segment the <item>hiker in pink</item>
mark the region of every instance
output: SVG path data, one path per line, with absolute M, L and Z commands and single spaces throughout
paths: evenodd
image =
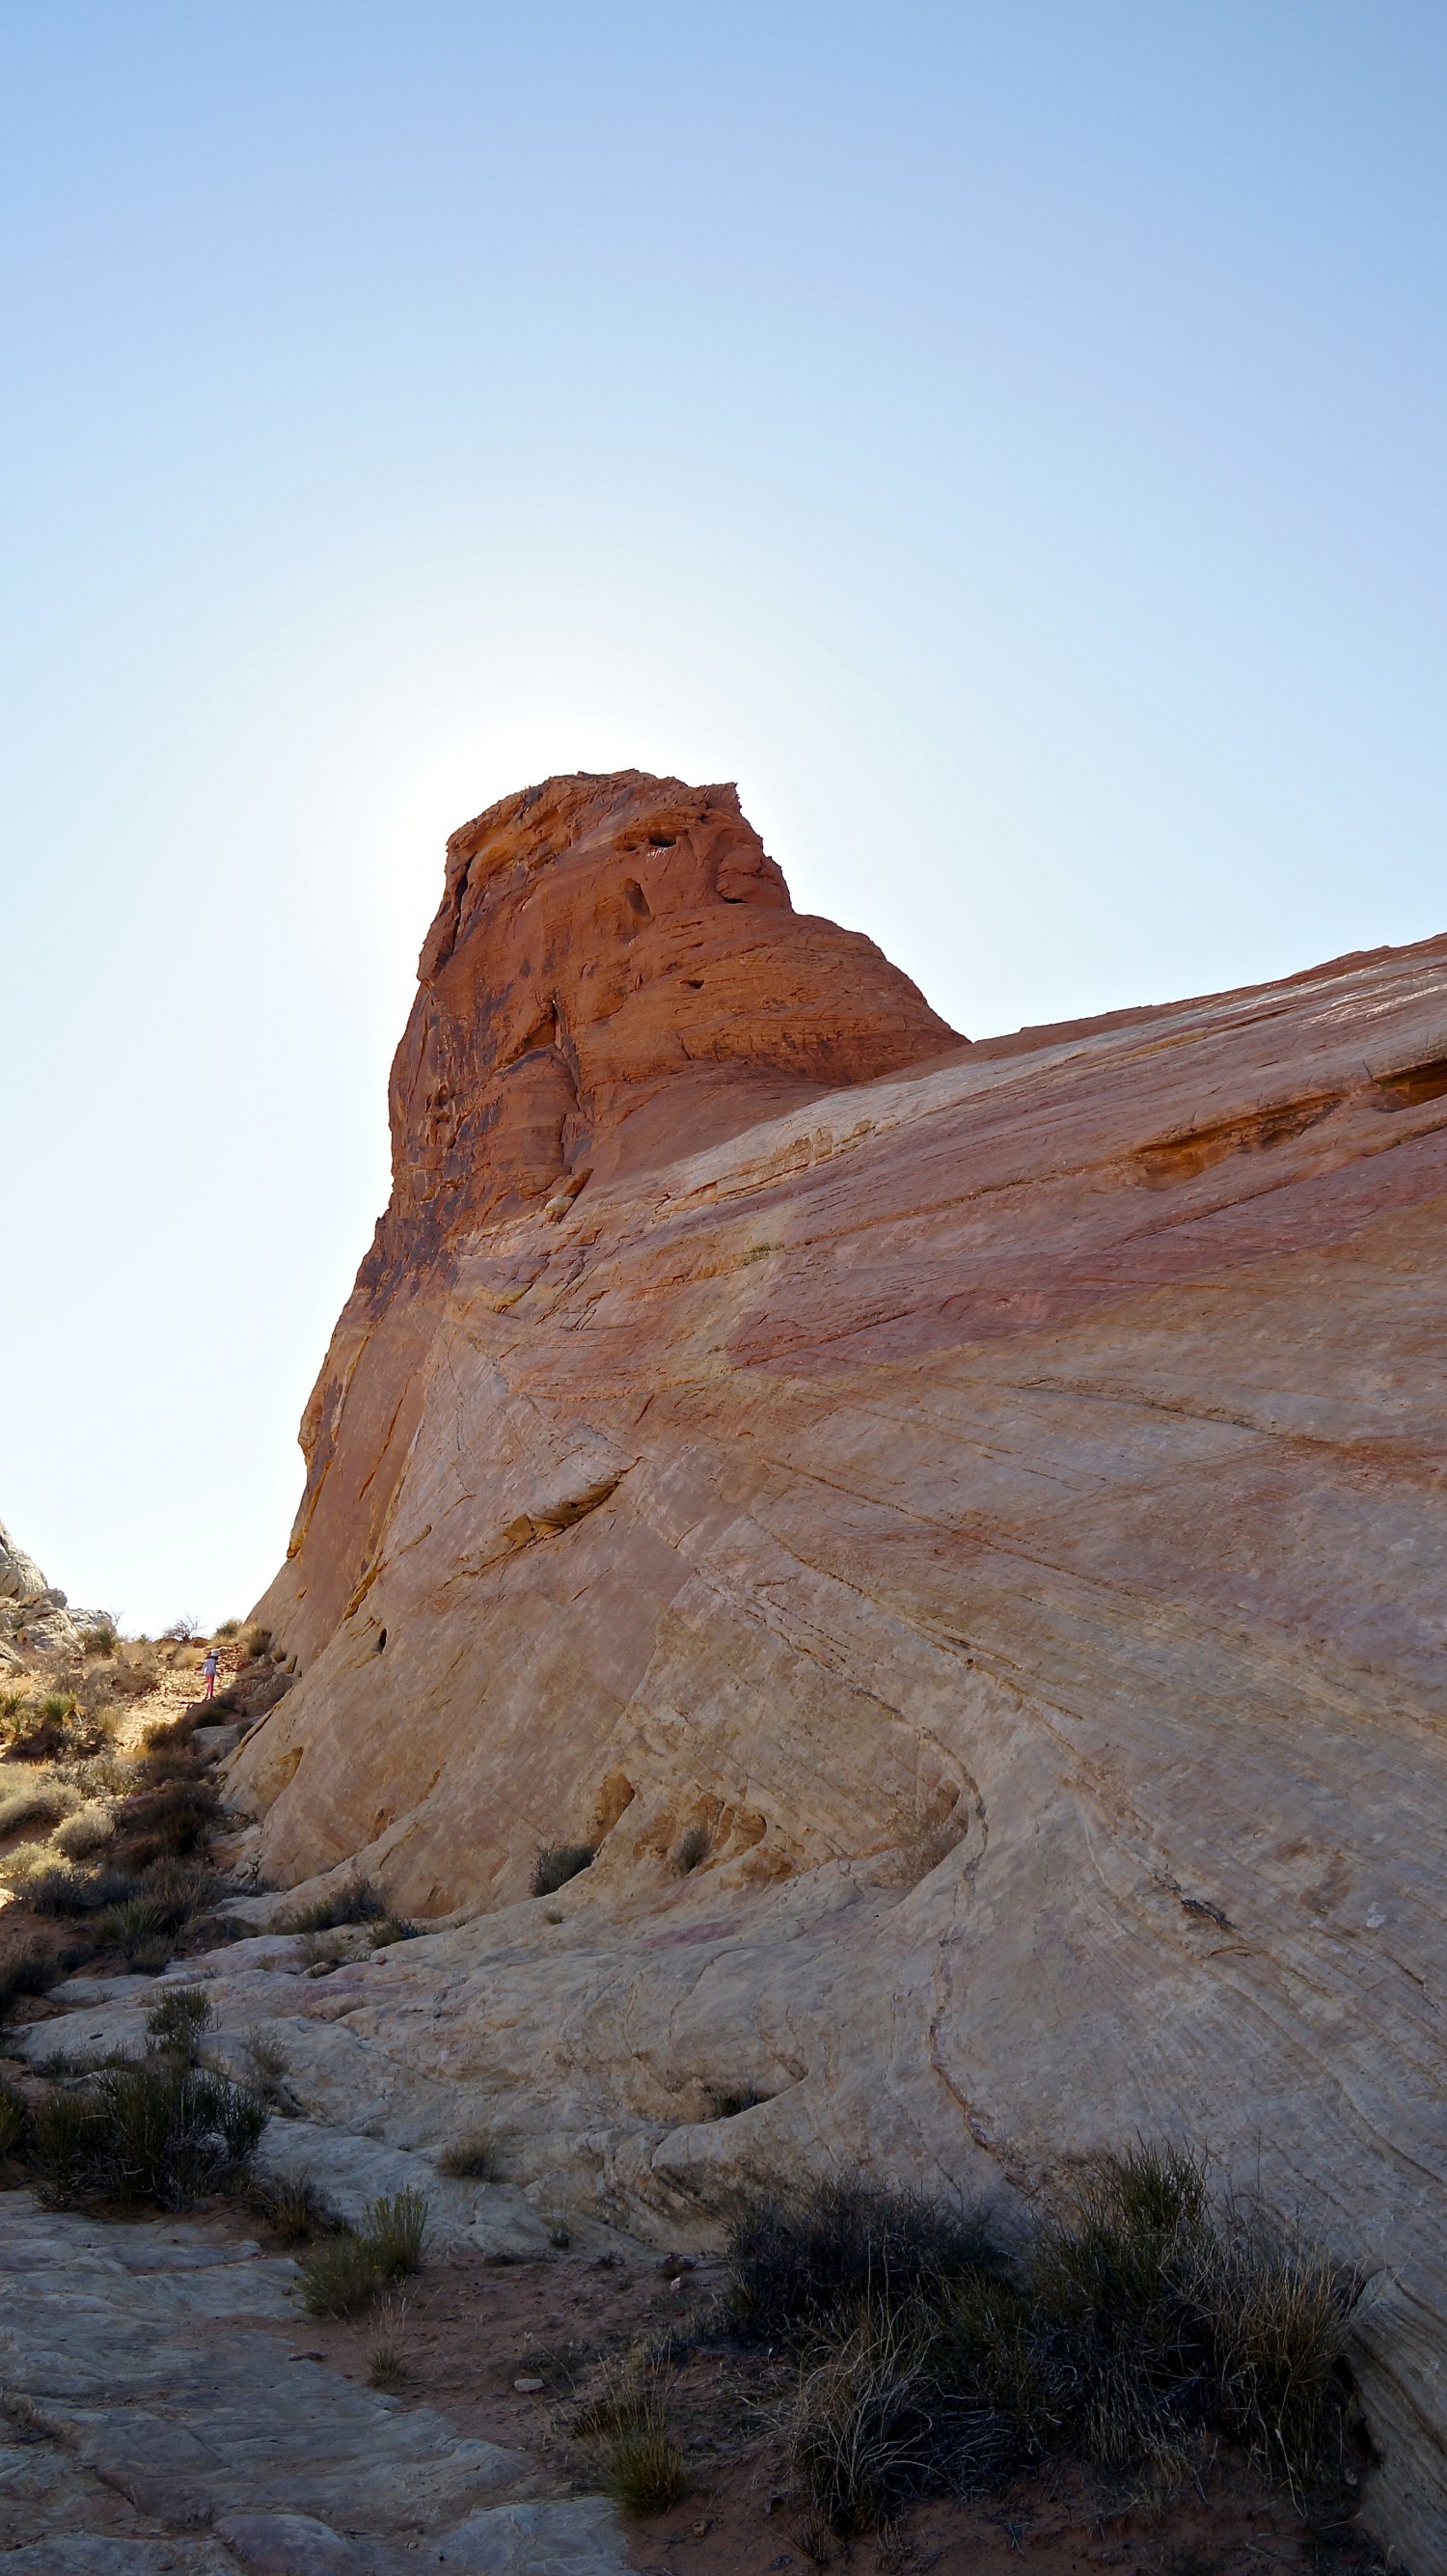
M 217 1673 L 219 1668 L 219 1653 L 213 1646 L 208 1651 L 204 1660 L 202 1669 L 205 1682 L 204 1698 L 209 1701 L 213 1698 Z

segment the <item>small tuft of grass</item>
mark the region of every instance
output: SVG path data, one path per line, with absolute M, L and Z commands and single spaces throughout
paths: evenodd
M 428 2205 L 423 2195 L 406 2191 L 370 2204 L 361 2227 L 352 2233 L 333 2237 L 318 2245 L 302 2266 L 302 2296 L 308 2313 L 321 2317 L 345 2317 L 356 2313 L 398 2278 L 421 2269 Z
M 622 2432 L 608 2445 L 602 2460 L 603 2491 L 625 2511 L 640 2515 L 660 2514 L 675 2505 L 686 2491 L 685 2460 L 680 2445 L 665 2425 L 648 2425 Z
M 410 1919 L 388 1916 L 371 1927 L 369 1934 L 370 1947 L 375 1951 L 418 1937 L 421 1927 Z
M 311 2243 L 321 2237 L 339 2237 L 348 2233 L 325 2201 L 308 2174 L 290 2177 L 249 2176 L 239 2196 L 247 2209 L 270 2226 L 284 2245 Z
M 479 2128 L 451 2143 L 437 2158 L 439 2171 L 450 2178 L 472 2179 L 495 2184 L 503 2179 L 503 2160 L 499 2143 L 493 2132 Z
M 558 1843 L 539 1847 L 535 1855 L 529 1883 L 529 1894 L 534 1897 L 552 1896 L 593 1863 L 595 1853 L 591 1845 Z
M 389 1919 L 385 1903 L 379 1893 L 358 1877 L 283 1918 L 279 1928 L 288 1933 L 320 1933 L 351 1925 L 384 1923 Z
M 751 2087 L 714 2089 L 710 2094 L 711 2117 L 716 2120 L 731 2119 L 768 2101 L 771 2097 Z
M 679 1876 L 689 1874 L 705 1862 L 711 1854 L 712 1844 L 708 1830 L 702 1824 L 694 1824 L 686 1829 L 678 1838 L 670 1855 L 672 1867 Z
M 405 2353 L 405 2329 L 407 2302 L 401 2298 L 380 2301 L 377 2318 L 378 2335 L 369 2357 L 367 2377 L 369 2386 L 380 2391 L 395 2391 L 405 2386 L 410 2376 Z

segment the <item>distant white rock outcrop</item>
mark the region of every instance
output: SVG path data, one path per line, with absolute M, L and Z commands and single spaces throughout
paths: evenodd
M 55 1653 L 78 1650 L 87 1634 L 110 1624 L 106 1613 L 69 1608 L 65 1592 L 48 1584 L 40 1566 L 17 1545 L 5 1525 L 0 1521 L 0 1668 L 18 1668 L 23 1660 L 21 1649 Z

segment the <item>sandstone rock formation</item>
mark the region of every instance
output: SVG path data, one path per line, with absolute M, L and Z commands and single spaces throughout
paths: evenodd
M 1443 2565 L 1444 2118 L 1444 1261 L 1447 1190 L 1447 941 L 1342 961 L 1274 986 L 966 1048 L 866 941 L 797 915 L 729 792 L 629 775 L 551 781 L 458 833 L 392 1088 L 395 1190 L 307 1413 L 308 1484 L 289 1562 L 260 1609 L 303 1666 L 296 1687 L 239 1749 L 232 1778 L 274 1885 L 361 1866 L 400 1908 L 453 1926 L 332 1982 L 329 2043 L 400 2146 L 442 2099 L 486 2103 L 539 2195 L 582 2194 L 673 2237 L 751 2160 L 854 2158 L 971 2190 L 1032 2193 L 1063 2159 L 1140 2130 L 1191 2132 L 1378 2274 L 1362 2364 L 1385 2461 L 1375 2511 L 1420 2570 Z M 598 1855 L 554 1900 L 526 1897 L 535 1846 L 576 1839 Z
M 78 1652 L 86 1632 L 106 1624 L 104 1613 L 69 1610 L 66 1593 L 49 1585 L 39 1566 L 17 1546 L 4 1524 L 0 1522 L 0 1669 L 16 1669 L 25 1662 L 25 1650 L 44 1655 Z

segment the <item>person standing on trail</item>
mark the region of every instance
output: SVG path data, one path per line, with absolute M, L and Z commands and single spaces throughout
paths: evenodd
M 217 1673 L 219 1668 L 219 1654 L 214 1646 L 209 1648 L 204 1660 L 202 1669 L 205 1682 L 204 1698 L 209 1701 L 213 1698 Z

